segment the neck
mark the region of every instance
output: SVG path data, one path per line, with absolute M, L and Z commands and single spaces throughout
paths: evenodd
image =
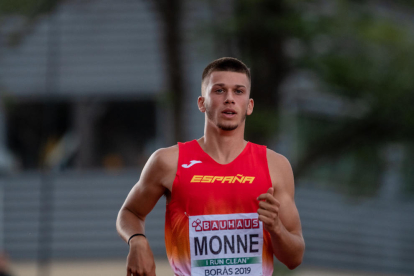
M 227 164 L 231 162 L 242 152 L 248 142 L 244 140 L 244 130 L 245 126 L 243 121 L 235 130 L 229 131 L 220 130 L 217 126 L 213 126 L 206 123 L 205 129 L 204 136 L 198 140 L 199 143 L 203 150 L 213 158 L 217 162 L 221 164 Z

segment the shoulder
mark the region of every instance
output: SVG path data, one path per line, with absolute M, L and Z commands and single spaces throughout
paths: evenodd
M 275 190 L 284 190 L 293 193 L 294 187 L 294 180 L 292 168 L 290 163 L 286 157 L 267 148 L 267 157 L 269 172 Z
M 270 167 L 274 168 L 273 167 L 285 170 L 287 169 L 292 170 L 291 167 L 289 160 L 284 156 L 272 150 L 267 148 L 266 151 L 269 168 Z
M 161 148 L 155 151 L 151 156 L 148 161 L 149 165 L 158 169 L 166 170 L 171 169 L 176 169 L 178 162 L 178 158 L 179 150 L 178 145 L 176 145 L 169 147 L 165 148 Z
M 174 146 L 163 148 L 161 148 L 157 150 L 152 154 L 151 158 L 153 158 L 157 160 L 158 161 L 167 161 L 170 159 L 174 158 L 178 158 L 178 154 L 179 150 L 178 145 L 174 145 Z
M 154 184 L 159 184 L 165 188 L 171 189 L 171 185 L 174 179 L 177 170 L 178 162 L 178 146 L 173 146 L 171 147 L 158 149 L 158 150 L 154 152 L 148 160 L 143 169 L 139 183 L 144 186 L 151 186 Z

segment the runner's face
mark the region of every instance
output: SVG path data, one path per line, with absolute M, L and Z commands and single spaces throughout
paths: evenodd
M 241 73 L 225 71 L 216 71 L 210 74 L 210 77 L 204 81 L 203 90 L 204 97 L 199 97 L 199 107 L 202 112 L 206 112 L 208 120 L 221 129 L 228 131 L 236 129 L 240 125 L 244 123 L 246 116 L 251 114 L 253 110 L 253 100 L 249 98 L 250 94 L 250 82 L 248 78 L 245 74 Z

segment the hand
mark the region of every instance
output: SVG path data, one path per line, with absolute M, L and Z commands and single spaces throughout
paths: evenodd
M 155 276 L 155 264 L 153 254 L 148 242 L 146 238 L 141 236 L 136 236 L 130 240 L 130 250 L 127 259 L 127 276 Z
M 281 224 L 279 217 L 279 212 L 280 204 L 273 195 L 274 188 L 272 187 L 268 189 L 267 193 L 262 194 L 257 198 L 260 202 L 259 203 L 259 207 L 258 211 L 259 217 L 259 221 L 263 222 L 265 230 L 271 233 L 279 233 Z

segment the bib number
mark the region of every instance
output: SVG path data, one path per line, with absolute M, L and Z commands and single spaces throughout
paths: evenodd
M 189 225 L 191 260 L 191 274 L 203 276 L 240 275 L 262 275 L 263 224 L 258 220 L 258 213 L 243 213 L 241 214 L 211 215 L 197 216 L 189 216 Z

